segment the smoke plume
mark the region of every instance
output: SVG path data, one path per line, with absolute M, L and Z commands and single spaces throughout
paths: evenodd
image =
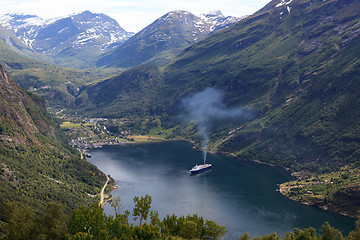
M 202 139 L 201 145 L 203 153 L 203 159 L 205 164 L 207 152 L 207 147 L 209 143 L 210 138 L 211 128 L 212 122 L 220 120 L 245 118 L 250 116 L 250 110 L 243 108 L 230 108 L 225 105 L 223 100 L 223 96 L 220 90 L 212 88 L 207 88 L 202 91 L 186 97 L 182 99 L 181 106 L 184 111 L 183 116 L 184 120 L 196 123 L 198 132 Z

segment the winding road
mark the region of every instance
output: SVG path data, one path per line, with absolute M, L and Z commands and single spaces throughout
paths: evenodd
M 107 180 L 103 187 L 101 191 L 100 197 L 100 201 L 99 205 L 100 205 L 102 209 L 106 203 L 106 201 L 104 201 L 104 193 L 106 186 L 107 186 L 110 179 L 108 175 L 106 175 L 107 179 Z

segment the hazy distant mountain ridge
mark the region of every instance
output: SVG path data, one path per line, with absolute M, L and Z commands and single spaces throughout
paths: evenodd
M 34 50 L 47 54 L 54 55 L 69 47 L 76 48 L 85 48 L 94 47 L 102 50 L 113 47 L 122 43 L 132 36 L 133 34 L 125 31 L 115 20 L 104 14 L 91 13 L 89 10 L 84 12 L 61 18 L 46 20 L 34 15 L 14 14 L 5 14 L 0 19 L 0 23 L 9 29 L 13 30 L 19 39 Z
M 10 57 L 9 50 L 12 50 L 21 56 L 26 56 L 33 59 L 51 61 L 49 60 L 51 59 L 44 55 L 42 55 L 30 48 L 17 38 L 16 34 L 12 31 L 3 26 L 0 25 L 0 42 L 1 48 L 0 46 L 1 52 L 0 63 L 6 65 L 11 65 L 10 61 L 14 62 L 14 61 L 21 61 L 21 60 L 15 60 L 14 57 L 15 56 Z M 8 59 L 6 64 L 1 60 Z
M 138 33 L 126 46 L 121 45 L 135 34 L 125 31 L 116 21 L 104 14 L 98 14 L 87 11 L 67 16 L 46 20 L 34 15 L 11 13 L 0 16 L 0 24 L 13 31 L 20 40 L 32 50 L 52 57 L 54 62 L 59 65 L 73 67 L 93 67 L 93 57 L 120 46 L 120 48 L 103 56 L 96 65 L 101 66 L 107 66 L 130 67 L 143 64 L 162 64 L 167 62 L 187 47 L 214 31 L 228 27 L 242 18 L 226 17 L 219 11 L 214 11 L 198 16 L 186 11 L 173 11 L 164 15 Z
M 0 17 L 0 23 L 5 27 L 10 30 L 14 31 L 17 37 L 25 44 L 29 47 L 33 49 L 32 44 L 34 40 L 34 37 L 37 33 L 41 26 L 46 25 L 46 21 L 35 15 L 28 15 L 17 13 L 13 13 L 15 14 L 6 14 Z
M 123 44 L 109 53 L 103 56 L 97 63 L 98 66 L 117 67 L 132 67 L 146 63 L 159 64 L 165 63 L 169 59 L 174 57 L 186 47 L 192 44 L 199 39 L 208 35 L 211 31 L 211 26 L 201 19 L 189 12 L 183 11 L 173 11 L 164 15 L 145 28 Z
M 46 20 L 34 15 L 18 14 L 6 14 L 0 17 L 0 23 L 8 29 L 14 31 L 16 35 L 22 42 L 35 51 L 52 57 L 57 64 L 70 67 L 92 67 L 91 60 L 94 56 L 100 55 L 104 51 L 120 45 L 132 36 L 133 33 L 125 31 L 115 20 L 104 14 L 98 14 L 87 11 L 68 16 Z
M 228 17 L 224 17 L 219 10 L 208 14 L 204 14 L 200 17 L 186 11 L 171 11 L 158 19 L 138 33 L 133 37 L 117 48 L 101 57 L 97 63 L 97 66 L 118 67 L 131 67 L 144 64 L 163 64 L 168 62 L 174 57 L 187 47 L 202 39 L 207 36 L 212 32 L 229 26 L 237 22 L 240 18 Z
M 113 73 L 116 70 L 108 69 L 88 69 L 86 70 L 60 67 L 52 64 L 53 60 L 51 57 L 37 52 L 27 46 L 17 38 L 14 32 L 0 25 L 0 63 L 11 75 L 15 82 L 23 88 L 27 90 L 33 91 L 37 94 L 45 97 L 49 104 L 61 105 L 64 106 L 73 101 L 74 90 L 88 82 L 93 81 L 98 78 L 102 78 Z

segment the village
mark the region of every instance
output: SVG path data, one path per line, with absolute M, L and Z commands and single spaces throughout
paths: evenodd
M 135 143 L 134 139 L 131 138 L 132 135 L 131 130 L 127 129 L 122 131 L 117 130 L 115 131 L 109 131 L 108 127 L 112 129 L 116 126 L 126 123 L 129 120 L 125 119 L 118 119 L 96 118 L 86 118 L 75 117 L 71 118 L 68 118 L 59 126 L 64 130 L 71 140 L 70 140 L 69 144 L 76 149 L 83 155 L 87 157 L 92 157 L 87 151 L 89 149 L 96 148 L 100 148 L 105 145 L 113 145 L 129 143 Z
M 60 126 L 62 129 L 70 139 L 68 144 L 80 152 L 82 156 L 91 157 L 89 153 L 89 149 L 100 148 L 106 145 L 132 144 L 139 143 L 144 143 L 164 141 L 169 139 L 168 136 L 172 134 L 172 129 L 165 130 L 158 124 L 154 124 L 157 126 L 148 127 L 149 120 L 138 122 L 125 118 L 116 119 L 102 118 L 89 118 L 65 115 L 62 111 L 58 111 L 57 118 L 62 122 Z

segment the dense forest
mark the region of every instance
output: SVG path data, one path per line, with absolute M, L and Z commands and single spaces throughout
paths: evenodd
M 151 210 L 152 197 L 148 195 L 138 197 L 134 197 L 134 207 L 132 212 L 122 209 L 121 202 L 119 197 L 113 199 L 110 203 L 114 211 L 113 215 L 105 215 L 102 208 L 96 203 L 89 206 L 85 206 L 74 210 L 70 217 L 64 213 L 65 205 L 52 202 L 48 204 L 45 212 L 40 215 L 35 215 L 33 209 L 28 206 L 11 202 L 6 203 L 6 212 L 7 222 L 4 227 L 5 231 L 0 235 L 0 239 L 8 240 L 29 239 L 59 239 L 88 240 L 127 239 L 125 240 L 188 239 L 217 240 L 224 236 L 227 232 L 224 226 L 220 226 L 211 220 L 206 220 L 197 214 L 185 216 L 168 215 L 161 221 L 158 212 Z M 306 229 L 295 229 L 291 232 L 286 233 L 283 240 L 356 240 L 360 239 L 360 218 L 354 231 L 350 232 L 348 236 L 344 237 L 339 230 L 335 229 L 326 222 L 322 227 L 322 233 L 317 233 L 315 229 L 311 227 Z M 250 237 L 248 233 L 244 233 L 238 240 L 282 240 L 281 236 L 274 232 L 269 235 L 263 236 Z M 131 222 L 130 216 L 133 217 L 134 222 Z

